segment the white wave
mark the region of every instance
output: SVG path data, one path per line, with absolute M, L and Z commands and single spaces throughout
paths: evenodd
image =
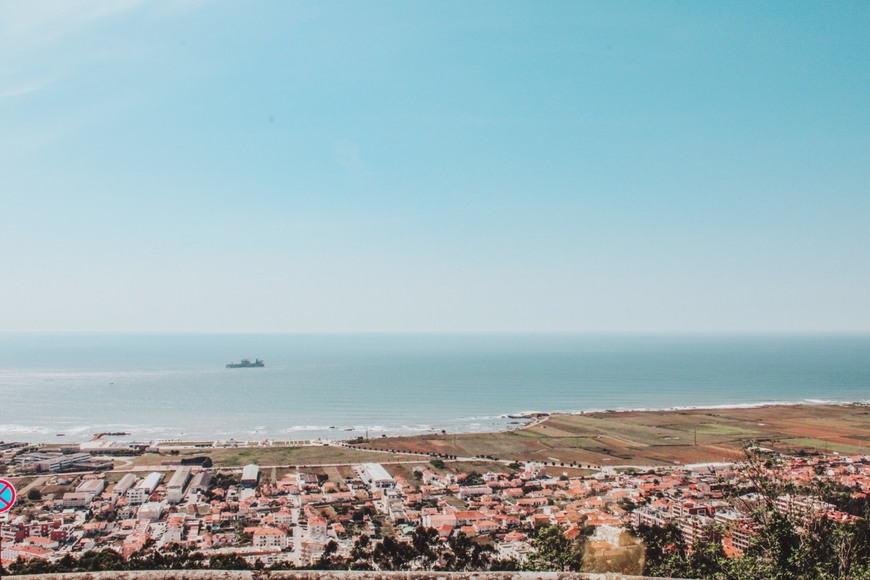
M 461 417 L 456 421 L 489 421 L 507 418 L 507 414 L 502 414 L 498 415 L 489 415 L 477 416 Z
M 772 406 L 828 405 L 870 404 L 870 399 L 856 400 L 832 400 L 803 399 L 796 401 L 766 401 L 747 403 L 729 403 L 705 405 L 696 405 L 661 407 L 634 407 L 614 406 L 606 408 L 596 408 L 577 410 L 559 410 L 549 412 L 553 414 L 570 414 L 601 413 L 610 411 L 623 412 L 649 412 L 672 411 L 705 410 L 730 409 L 748 409 Z
M 92 432 L 93 428 L 88 425 L 83 425 L 85 426 L 67 427 L 62 430 L 66 435 L 73 436 L 80 435 Z
M 304 425 L 300 426 L 298 425 L 296 426 L 292 426 L 284 429 L 280 432 L 289 433 L 297 432 L 320 431 L 329 431 L 331 426 L 313 425 Z
M 29 426 L 10 424 L 0 425 L 0 433 L 13 434 L 35 434 L 46 435 L 52 432 L 48 428 L 41 426 Z

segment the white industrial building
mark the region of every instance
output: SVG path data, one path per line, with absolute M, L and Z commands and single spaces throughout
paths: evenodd
M 202 493 L 208 489 L 212 479 L 212 475 L 206 471 L 202 471 L 193 476 L 189 490 L 190 493 Z
M 92 478 L 94 479 L 85 479 L 75 488 L 75 492 L 92 494 L 94 496 L 99 495 L 105 489 L 105 481 L 101 479 Z
M 158 502 L 147 502 L 140 506 L 137 513 L 137 518 L 140 520 L 144 520 L 155 521 L 159 520 L 162 513 L 162 505 Z
M 137 478 L 134 474 L 130 473 L 124 475 L 114 487 L 112 490 L 112 494 L 113 498 L 117 499 L 123 496 L 135 485 Z
M 144 503 L 154 491 L 162 478 L 162 474 L 158 472 L 152 472 L 135 487 L 128 490 L 126 496 L 129 503 L 135 505 Z
M 72 467 L 77 464 L 89 462 L 91 458 L 90 453 L 75 453 L 65 454 L 53 452 L 36 452 L 19 455 L 14 459 L 17 463 L 25 465 L 31 465 L 37 472 L 52 471 L 56 471 Z
M 251 464 L 244 466 L 241 481 L 241 486 L 244 488 L 256 488 L 259 478 L 259 466 L 255 464 Z
M 64 508 L 82 508 L 90 506 L 94 498 L 94 494 L 82 492 L 66 492 L 62 498 L 62 504 Z
M 178 503 L 183 499 L 185 488 L 191 477 L 191 467 L 183 466 L 177 469 L 167 484 L 166 493 L 166 501 L 170 503 Z
M 380 463 L 364 463 L 359 466 L 358 471 L 363 482 L 373 489 L 382 489 L 389 488 L 394 486 L 394 481 L 392 477 Z

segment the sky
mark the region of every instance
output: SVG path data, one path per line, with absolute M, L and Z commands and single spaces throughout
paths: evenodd
M 0 331 L 291 332 L 868 333 L 870 323 L 870 2 L 449 2 L 334 2 L 151 0 L 3 0 L 0 14 Z

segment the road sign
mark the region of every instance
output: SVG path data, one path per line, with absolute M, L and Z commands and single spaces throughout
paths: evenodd
M 14 486 L 8 481 L 0 479 L 0 514 L 10 510 L 14 506 L 16 499 L 16 492 Z

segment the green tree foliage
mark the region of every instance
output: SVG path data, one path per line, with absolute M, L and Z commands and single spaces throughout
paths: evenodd
M 314 569 L 323 570 L 327 570 L 344 569 L 345 560 L 337 556 L 338 545 L 334 540 L 330 540 L 326 545 L 324 551 L 315 564 Z
M 776 509 L 774 500 L 786 493 L 814 493 L 824 500 L 849 509 L 855 515 L 867 513 L 867 506 L 847 490 L 836 490 L 823 485 L 813 490 L 799 490 L 791 483 L 783 480 L 776 458 L 765 456 L 750 448 L 747 452 L 747 461 L 744 472 L 752 483 L 760 498 L 759 505 L 752 515 L 758 530 L 757 538 L 741 557 L 726 558 L 719 543 L 700 543 L 687 550 L 677 527 L 673 524 L 663 527 L 640 526 L 633 531 L 646 545 L 644 575 L 653 576 L 731 580 L 763 578 L 773 580 L 870 580 L 870 524 L 866 518 L 846 523 L 836 522 L 821 516 L 805 522 Z
M 210 558 L 209 564 L 209 568 L 213 569 L 230 570 L 246 570 L 250 568 L 246 560 L 236 554 L 227 554 L 225 555 L 218 555 Z
M 437 549 L 439 541 L 439 537 L 438 533 L 435 529 L 418 526 L 411 535 L 411 543 L 416 555 L 416 563 L 423 569 L 430 569 L 438 558 L 438 553 Z
M 584 552 L 585 536 L 575 539 L 567 538 L 560 526 L 546 525 L 539 528 L 531 543 L 534 550 L 529 559 L 529 563 L 532 569 L 538 571 L 558 571 L 562 572 L 581 571 Z
M 465 485 L 482 485 L 484 482 L 482 475 L 476 471 L 471 471 L 466 474 L 466 477 L 463 483 Z
M 488 570 L 491 562 L 492 546 L 487 543 L 481 543 L 460 533 L 453 537 L 447 543 L 441 540 L 436 530 L 419 526 L 405 539 L 399 539 L 389 536 L 379 541 L 374 541 L 364 534 L 359 537 L 352 548 L 348 557 L 344 558 L 337 555 L 337 544 L 330 542 L 321 558 L 312 567 L 313 569 L 398 571 L 412 569 L 456 571 Z M 511 570 L 517 569 L 516 563 L 511 561 L 499 562 L 500 569 Z
M 644 575 L 656 577 L 682 577 L 686 567 L 686 547 L 678 527 L 671 523 L 666 526 L 652 526 L 642 525 L 633 530 L 634 534 L 642 540 L 646 548 Z
M 404 542 L 400 542 L 392 536 L 387 536 L 379 543 L 375 547 L 372 553 L 372 560 L 377 569 L 387 571 L 397 571 L 407 569 L 410 561 L 414 559 L 415 554 L 412 546 Z
M 444 557 L 445 563 L 445 568 L 454 571 L 458 571 L 481 570 L 488 569 L 488 565 L 491 558 L 492 546 L 488 544 L 481 544 L 461 532 L 450 538 L 448 545 L 450 550 Z
M 37 558 L 26 562 L 19 560 L 10 566 L 8 572 L 14 574 L 60 573 L 77 572 L 120 571 L 187 569 L 196 569 L 203 568 L 205 559 L 202 554 L 176 544 L 162 547 L 159 551 L 140 551 L 133 554 L 126 560 L 116 551 L 109 549 L 85 552 L 77 559 L 68 554 L 53 563 Z M 221 566 L 211 566 L 216 568 Z

